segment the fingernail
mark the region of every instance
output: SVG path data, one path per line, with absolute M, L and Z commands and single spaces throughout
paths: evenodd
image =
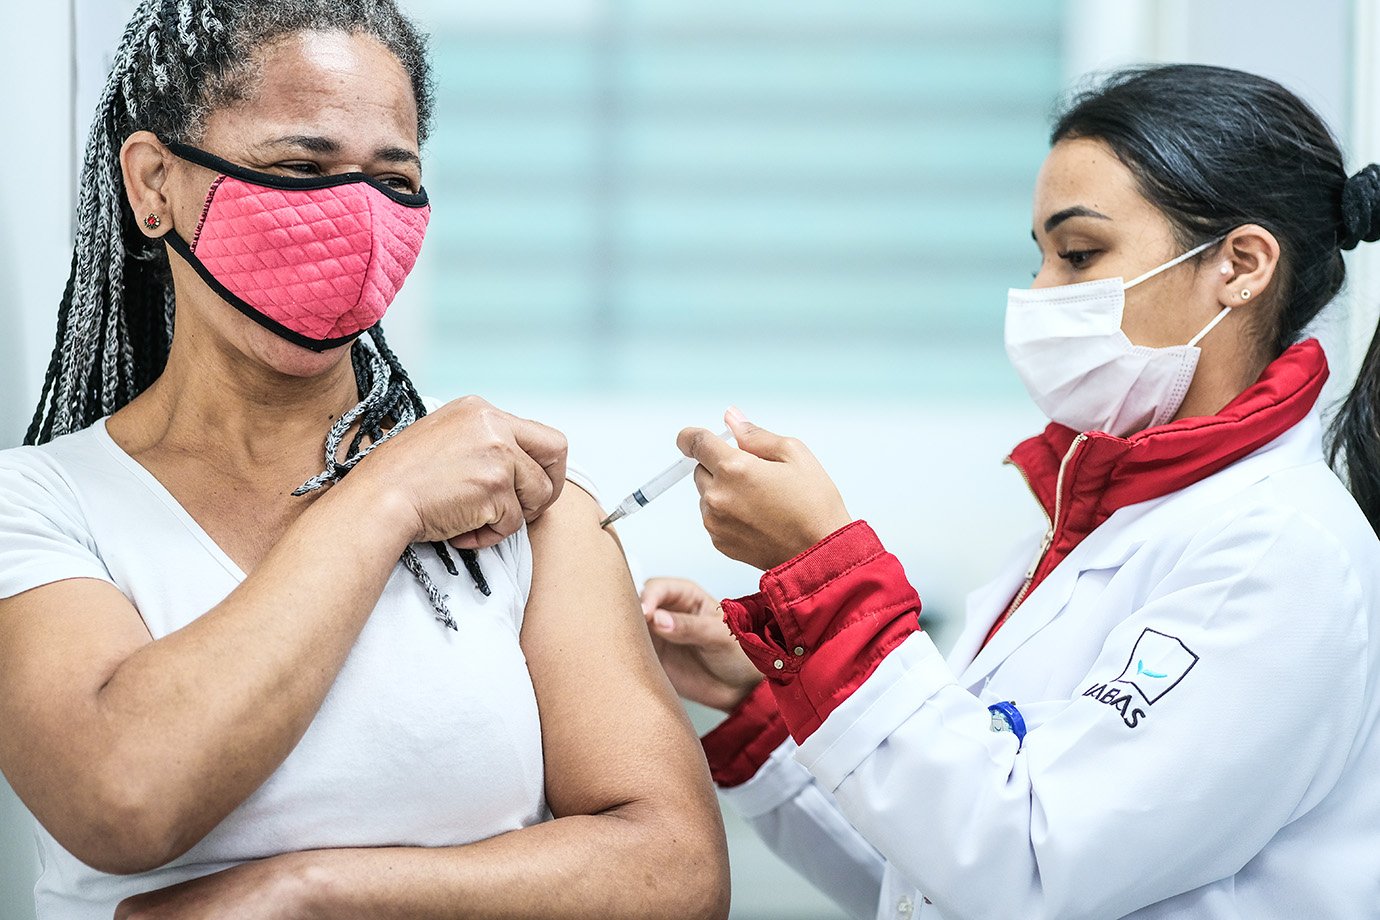
M 653 618 L 656 627 L 664 631 L 671 631 L 674 625 L 674 621 L 671 615 L 663 611 L 658 611 Z
M 730 406 L 727 410 L 725 414 L 726 419 L 730 421 L 742 423 L 748 421 L 743 412 L 737 406 Z

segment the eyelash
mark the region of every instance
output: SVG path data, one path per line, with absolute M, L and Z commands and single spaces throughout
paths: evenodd
M 1086 267 L 1086 260 L 1100 253 L 1100 250 L 1092 249 L 1085 249 L 1083 250 L 1076 250 L 1062 251 L 1057 253 L 1058 257 L 1069 263 L 1070 267 L 1076 271 Z M 1032 278 L 1038 277 L 1039 271 L 1031 271 Z M 1078 264 L 1076 260 L 1083 260 L 1083 264 Z
M 1099 252 L 1099 250 L 1091 249 L 1074 250 L 1058 253 L 1059 257 L 1069 263 L 1070 266 L 1076 270 L 1086 267 L 1086 261 Z
M 317 164 L 311 162 L 281 163 L 281 168 L 305 175 L 320 175 L 320 170 Z M 382 178 L 378 180 L 386 185 L 390 185 L 400 191 L 411 193 L 415 192 L 412 182 L 405 177 L 396 175 Z

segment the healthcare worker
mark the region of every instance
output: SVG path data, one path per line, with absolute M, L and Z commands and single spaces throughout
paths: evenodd
M 731 713 L 704 741 L 716 781 L 771 847 L 854 916 L 964 920 L 1111 918 L 1355 918 L 1380 916 L 1380 693 L 1380 545 L 1377 541 L 1377 345 L 1340 417 L 1337 443 L 1363 508 L 1326 464 L 1318 401 L 1328 367 L 1319 343 L 1300 334 L 1343 284 L 1342 250 L 1380 235 L 1380 168 L 1347 178 L 1336 143 L 1314 112 L 1278 84 L 1245 73 L 1193 65 L 1122 71 L 1077 98 L 1058 122 L 1034 192 L 1034 232 L 1041 264 L 1032 289 L 1009 292 L 1005 345 L 1019 376 L 1053 423 L 1010 455 L 1050 522 L 990 584 L 970 595 L 966 628 L 946 661 L 916 621 L 921 601 L 879 536 L 851 514 L 807 448 L 728 414 L 741 450 L 698 428 L 681 433 L 680 447 L 697 459 L 704 522 L 720 551 L 765 570 L 758 595 L 722 602 L 724 629 L 714 601 L 687 581 L 653 580 L 643 606 L 667 672 L 682 694 Z M 878 460 L 903 474 L 905 461 L 877 443 Z M 981 554 L 1017 535 L 998 533 L 972 549 Z

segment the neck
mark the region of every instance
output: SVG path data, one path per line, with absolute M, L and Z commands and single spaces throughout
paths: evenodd
M 1222 335 L 1235 316 L 1230 314 L 1200 345 L 1201 355 L 1191 384 L 1182 405 L 1173 419 L 1207 417 L 1215 415 L 1256 381 L 1269 363 L 1268 359 L 1262 359 L 1255 348 L 1249 345 L 1245 336 Z
M 342 351 L 340 359 L 313 377 L 284 374 L 246 356 L 210 334 L 178 326 L 165 370 L 146 392 L 111 419 L 120 441 L 134 452 L 155 448 L 198 454 L 212 453 L 232 468 L 261 468 L 282 463 L 319 465 L 323 441 L 332 422 L 359 401 L 356 382 L 348 351 Z

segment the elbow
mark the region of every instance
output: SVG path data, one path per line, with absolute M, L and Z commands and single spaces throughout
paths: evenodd
M 636 830 L 629 840 L 635 871 L 623 875 L 622 895 L 617 898 L 620 907 L 610 914 L 629 920 L 724 920 L 729 916 L 730 879 L 726 838 L 721 817 L 713 799 L 708 800 L 712 810 L 702 807 L 660 809 L 626 805 L 603 814 L 623 820 Z
M 726 837 L 719 815 L 715 812 L 711 826 L 698 826 L 675 835 L 675 847 L 680 853 L 679 870 L 671 882 L 679 896 L 668 899 L 667 903 L 676 903 L 676 909 L 667 916 L 700 920 L 726 920 L 729 914 L 731 887 Z
M 692 902 L 686 906 L 686 911 L 682 916 L 703 920 L 728 920 L 731 889 L 726 846 L 721 856 L 717 855 L 712 861 L 705 861 L 690 880 L 688 888 L 694 895 Z
M 669 880 L 676 890 L 672 896 L 660 900 L 669 907 L 674 906 L 665 916 L 688 920 L 728 920 L 730 904 L 730 884 L 726 853 L 722 858 L 694 860 L 684 866 L 673 881 Z
M 137 782 L 116 781 L 105 783 L 100 792 L 92 796 L 84 818 L 77 818 L 78 831 L 65 835 L 69 840 L 58 839 L 72 855 L 93 869 L 112 875 L 134 875 L 152 871 L 178 858 L 194 845 L 168 802 Z

